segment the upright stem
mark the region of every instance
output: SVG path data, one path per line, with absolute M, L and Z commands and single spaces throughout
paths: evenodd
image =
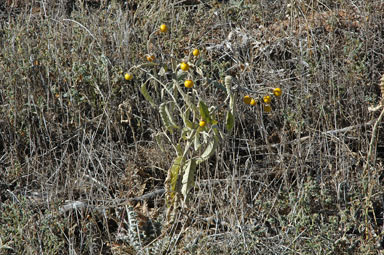
M 369 161 L 373 166 L 375 164 L 376 160 L 376 148 L 377 142 L 376 144 L 377 139 L 378 127 L 384 115 L 384 106 L 381 112 L 381 113 L 375 123 L 372 131 L 371 142 L 370 140 L 369 151 L 367 157 L 367 163 L 365 171 L 366 170 L 367 170 Z M 374 155 L 373 153 L 374 151 Z

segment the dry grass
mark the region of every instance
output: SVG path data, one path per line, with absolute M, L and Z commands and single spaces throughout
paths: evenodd
M 0 4 L 0 73 L 0 202 L 0 254 L 382 254 L 384 249 L 383 220 L 384 215 L 383 172 L 384 146 L 383 125 L 378 124 L 374 135 L 371 130 L 381 111 L 369 112 L 368 107 L 378 105 L 381 99 L 379 83 L 384 70 L 383 4 L 379 1 L 301 1 L 202 1 L 111 1 L 102 6 L 97 2 L 33 0 L 29 1 L 9 1 Z M 165 143 L 163 152 L 153 138 L 162 126 L 159 114 L 144 98 L 138 89 L 150 74 L 156 75 L 160 67 L 185 58 L 194 47 L 202 50 L 202 70 L 206 78 L 196 82 L 196 88 L 211 106 L 225 99 L 221 83 L 226 75 L 232 75 L 239 88 L 235 129 L 209 161 L 199 166 L 195 188 L 188 208 L 182 209 L 172 225 L 167 224 L 162 190 L 167 171 L 175 156 L 170 143 Z M 282 87 L 283 97 L 273 101 L 271 114 L 263 113 L 261 104 L 251 108 L 241 102 L 244 91 Z M 144 63 L 147 53 L 156 55 L 155 67 L 135 73 L 132 81 L 124 81 L 124 73 L 133 66 Z M 149 37 L 163 22 L 169 26 L 169 32 Z M 152 83 L 150 92 L 156 100 L 161 92 Z M 121 124 L 121 103 L 129 121 Z M 145 200 L 136 198 L 157 190 L 157 194 Z M 175 143 L 177 138 L 170 135 L 171 141 Z

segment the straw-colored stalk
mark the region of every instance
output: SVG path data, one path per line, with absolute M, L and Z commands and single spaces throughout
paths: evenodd
M 380 80 L 380 84 L 379 87 L 380 85 L 381 97 L 381 105 L 384 105 L 384 74 L 383 74 Z

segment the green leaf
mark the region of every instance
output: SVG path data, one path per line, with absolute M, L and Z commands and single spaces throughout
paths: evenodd
M 190 110 L 191 109 L 188 109 L 182 114 L 182 118 L 185 126 L 190 129 L 194 129 L 196 126 L 193 122 L 189 120 Z
M 165 150 L 162 144 L 163 144 L 163 141 L 161 136 L 163 135 L 162 133 L 158 133 L 154 135 L 155 140 L 159 147 L 162 153 L 163 152 L 164 154 Z
M 159 76 L 165 76 L 166 75 L 168 70 L 167 65 L 163 65 L 160 69 L 158 73 Z
M 188 135 L 190 134 L 190 130 L 192 130 L 184 127 L 182 130 L 181 135 L 181 139 L 185 141 L 188 140 Z
M 232 90 L 231 92 L 232 86 L 232 77 L 229 75 L 225 77 L 224 82 L 226 89 L 228 95 L 232 94 Z
M 175 105 L 176 104 L 172 101 L 170 101 L 166 104 L 169 104 L 170 108 L 169 107 L 165 107 L 165 112 L 172 126 L 172 128 L 180 129 L 178 128 L 180 128 L 173 119 L 173 114 L 171 109 L 174 109 Z
M 186 202 L 187 201 L 189 197 L 188 196 L 189 191 L 194 187 L 195 180 L 196 166 L 196 160 L 194 159 L 189 159 L 183 167 L 183 176 L 182 183 L 181 192 L 184 198 L 184 202 Z
M 227 94 L 228 94 L 230 98 L 230 102 L 229 107 L 232 114 L 233 115 L 234 115 L 235 109 L 235 96 L 232 90 L 232 77 L 228 75 L 228 76 L 225 77 L 225 83 L 224 81 L 226 88 Z
M 160 105 L 159 108 L 160 115 L 164 125 L 168 131 L 169 130 L 171 132 L 174 130 L 172 129 L 177 129 L 179 128 L 175 123 L 172 118 L 172 116 L 167 105 L 170 102 L 165 102 Z
M 143 83 L 141 86 L 140 91 L 143 95 L 146 100 L 154 107 L 156 107 L 156 105 L 152 97 L 150 96 L 146 87 L 146 83 Z
M 184 157 L 182 156 L 178 156 L 174 161 L 172 167 L 171 165 L 170 174 L 171 174 L 170 181 L 170 185 L 171 191 L 170 189 L 171 200 L 174 197 L 178 189 L 179 176 L 180 172 L 181 169 L 184 163 Z
M 186 127 L 185 126 L 182 130 L 181 137 L 184 141 L 191 140 L 194 136 L 196 132 L 193 130 Z
M 203 120 L 210 124 L 211 124 L 212 121 L 210 115 L 208 108 L 203 101 L 199 101 L 199 108 L 200 114 Z
M 226 90 L 230 100 L 229 107 L 229 109 L 226 116 L 226 128 L 229 133 L 233 128 L 234 126 L 235 116 L 234 118 L 235 112 L 235 95 L 232 90 L 232 77 L 230 76 L 226 76 L 225 78 L 225 82 Z
M 207 146 L 205 150 L 199 158 L 198 157 L 197 164 L 199 164 L 209 159 L 214 153 L 218 145 L 218 138 L 214 137 L 212 137 L 211 140 Z
M 183 151 L 179 142 L 176 146 L 176 152 L 178 156 L 182 156 L 183 155 Z
M 234 117 L 231 111 L 227 111 L 226 120 L 226 128 L 228 132 L 231 132 L 234 126 Z
M 197 65 L 195 68 L 195 69 L 198 74 L 202 77 L 206 77 L 204 75 L 204 73 L 201 68 L 200 69 Z
M 194 147 L 195 151 L 199 150 L 201 146 L 200 139 L 200 132 L 196 132 L 194 139 Z

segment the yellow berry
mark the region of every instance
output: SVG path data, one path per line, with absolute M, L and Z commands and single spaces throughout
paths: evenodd
M 206 124 L 207 123 L 203 120 L 202 119 L 199 123 L 200 128 L 201 127 L 204 127 Z
M 188 71 L 189 67 L 190 66 L 186 63 L 184 62 L 183 61 L 180 65 L 181 70 L 186 71 Z
M 160 27 L 160 31 L 163 32 L 167 32 L 168 28 L 166 24 L 162 24 Z
M 245 97 L 244 95 L 243 101 L 245 104 L 250 105 L 251 103 L 252 98 L 250 96 L 246 95 Z
M 255 102 L 257 101 L 252 98 L 250 102 L 250 105 L 255 106 L 257 102 Z
M 192 88 L 194 84 L 192 80 L 186 80 L 184 83 L 185 87 L 188 88 Z
M 147 61 L 152 62 L 155 60 L 155 56 L 153 55 L 147 55 L 146 57 Z
M 268 112 L 267 113 L 271 112 L 272 109 L 270 105 L 268 103 L 267 105 L 264 105 L 263 109 L 264 107 L 264 112 Z
M 269 104 L 271 103 L 271 98 L 268 94 L 267 96 L 264 96 L 263 99 L 264 103 Z
M 129 73 L 125 73 L 124 77 L 125 79 L 125 80 L 129 81 L 132 80 L 133 76 L 133 75 Z
M 194 57 L 195 56 L 198 56 L 200 53 L 199 49 L 194 49 L 192 53 Z
M 274 95 L 277 97 L 281 96 L 282 95 L 282 91 L 281 88 L 275 88 L 273 91 Z

